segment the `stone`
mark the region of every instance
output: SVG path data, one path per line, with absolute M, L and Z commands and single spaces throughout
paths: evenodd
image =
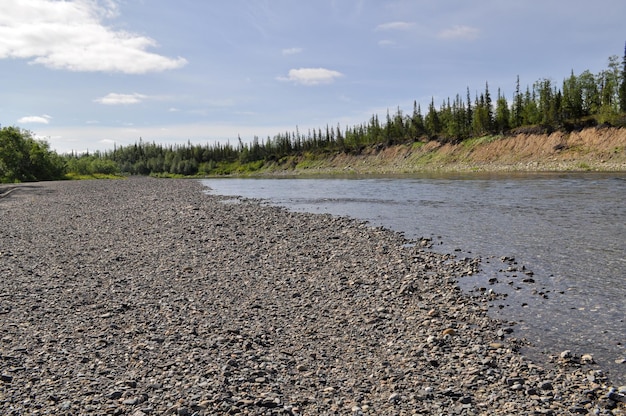
M 552 383 L 548 381 L 543 381 L 545 382 L 542 382 L 538 385 L 539 389 L 544 390 L 553 390 L 553 385 Z
M 116 400 L 122 397 L 123 396 L 123 392 L 119 391 L 115 391 L 110 393 L 106 397 L 111 400 Z
M 592 355 L 590 354 L 584 354 L 583 356 L 582 354 L 580 361 L 584 364 L 592 364 L 595 362 Z
M 224 203 L 223 198 L 203 193 L 203 188 L 196 180 L 163 180 L 135 177 L 117 181 L 71 181 L 31 184 L 36 193 L 13 193 L 0 201 L 0 247 L 13 255 L 0 255 L 0 278 L 0 311 L 11 310 L 1 315 L 0 356 L 0 414 L 128 414 L 132 415 L 293 414 L 471 414 L 567 414 L 570 408 L 609 409 L 618 415 L 626 410 L 618 388 L 606 395 L 607 375 L 576 365 L 543 366 L 532 364 L 517 351 L 524 341 L 510 336 L 511 326 L 488 315 L 490 299 L 502 299 L 504 294 L 491 291 L 465 293 L 457 283 L 480 267 L 478 260 L 437 253 L 417 244 L 407 247 L 403 235 L 346 218 L 293 212 L 240 198 L 236 204 Z
M 401 395 L 398 393 L 395 392 L 391 394 L 388 399 L 389 402 L 395 403 L 401 400 Z

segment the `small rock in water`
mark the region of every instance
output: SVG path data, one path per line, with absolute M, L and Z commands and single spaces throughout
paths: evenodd
M 581 363 L 586 364 L 594 364 L 595 362 L 592 355 L 590 354 L 583 354 L 581 358 Z
M 563 359 L 570 359 L 572 358 L 572 354 L 570 350 L 566 350 L 560 353 L 560 358 Z

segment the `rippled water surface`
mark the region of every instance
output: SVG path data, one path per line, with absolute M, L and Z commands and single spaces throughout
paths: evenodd
M 517 322 L 516 333 L 536 345 L 528 354 L 541 361 L 542 351 L 556 353 L 567 348 L 578 354 L 589 353 L 607 370 L 615 383 L 626 383 L 626 365 L 615 362 L 626 357 L 626 174 L 588 174 L 464 175 L 294 179 L 213 179 L 202 181 L 216 194 L 266 199 L 268 203 L 299 211 L 351 216 L 402 232 L 410 239 L 422 237 L 432 237 L 437 251 L 482 258 L 484 270 L 479 276 L 463 279 L 459 284 L 468 292 L 481 287 L 488 287 L 499 293 L 506 293 L 509 297 L 491 307 L 493 316 Z M 515 257 L 516 263 L 512 267 L 532 272 L 532 281 L 524 282 L 529 276 L 521 272 L 501 272 L 511 265 L 500 260 L 502 256 Z M 499 281 L 491 286 L 487 281 L 494 278 Z

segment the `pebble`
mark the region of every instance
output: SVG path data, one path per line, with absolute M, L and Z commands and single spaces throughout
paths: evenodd
M 591 381 L 579 351 L 559 356 L 553 366 L 536 366 L 518 352 L 524 341 L 516 338 L 508 326 L 489 317 L 485 305 L 462 293 L 455 282 L 479 270 L 479 261 L 432 252 L 427 244 L 408 244 L 403 235 L 346 218 L 290 212 L 252 200 L 224 203 L 229 198 L 207 195 L 199 181 L 131 178 L 124 180 L 75 181 L 38 183 L 0 199 L 0 275 L 12 277 L 0 279 L 0 363 L 0 414 L 114 414 L 143 415 L 286 414 L 568 414 L 571 410 L 623 416 L 626 404 L 609 398 L 623 395 L 601 371 L 594 371 Z M 514 257 L 501 259 L 515 268 Z

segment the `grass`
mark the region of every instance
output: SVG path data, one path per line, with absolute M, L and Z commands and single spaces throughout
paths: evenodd
M 471 148 L 475 147 L 479 145 L 490 143 L 502 138 L 502 136 L 498 135 L 486 135 L 488 136 L 484 136 L 463 140 L 461 143 L 463 147 L 467 148 Z
M 89 174 L 81 174 L 74 172 L 70 172 L 65 175 L 65 179 L 70 180 L 84 180 L 107 179 L 126 179 L 126 176 L 119 174 L 103 174 L 99 173 Z

